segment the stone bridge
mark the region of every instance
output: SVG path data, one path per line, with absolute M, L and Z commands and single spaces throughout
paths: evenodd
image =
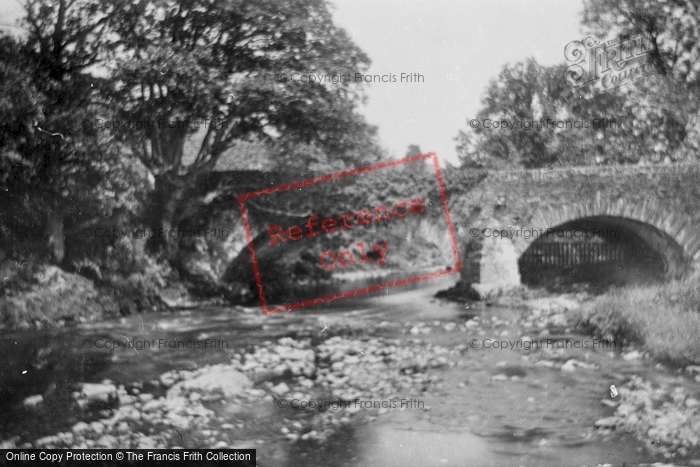
M 700 262 L 700 164 L 680 165 L 607 166 L 501 171 L 475 170 L 449 170 L 444 172 L 451 213 L 457 233 L 464 267 L 462 274 L 463 283 L 472 284 L 483 294 L 531 282 L 538 278 L 556 278 L 571 273 L 587 273 L 589 278 L 603 278 L 617 283 L 631 275 L 664 280 L 683 276 L 693 264 Z M 248 191 L 291 181 L 283 174 L 238 171 L 213 173 L 200 183 L 194 196 L 204 200 L 205 206 L 226 204 L 232 234 L 216 254 L 210 256 L 218 261 L 216 276 L 230 280 L 249 268 L 247 245 L 236 201 L 237 195 Z M 254 236 L 257 242 L 267 217 L 253 208 L 250 213 Z M 624 261 L 610 261 L 599 252 L 611 251 L 625 257 Z M 568 253 L 568 257 L 553 262 L 551 251 Z M 200 219 L 212 219 L 205 208 Z
M 517 285 L 523 279 L 547 275 L 547 269 L 556 270 L 555 276 L 584 270 L 596 277 L 607 271 L 612 282 L 618 282 L 633 269 L 637 276 L 642 269 L 659 280 L 683 276 L 694 263 L 700 262 L 700 164 L 680 165 L 608 166 L 502 171 L 477 170 L 449 174 L 446 180 L 452 214 L 460 239 L 464 267 L 463 282 L 473 284 L 483 294 Z M 626 254 L 626 261 L 612 261 L 597 253 L 581 258 L 580 251 L 603 251 L 599 248 L 583 248 L 579 245 L 610 244 Z M 553 264 L 565 264 L 545 257 L 546 251 L 569 252 L 569 267 L 547 267 Z M 543 248 L 548 244 L 555 248 Z

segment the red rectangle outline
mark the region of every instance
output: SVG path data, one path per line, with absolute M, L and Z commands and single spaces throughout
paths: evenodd
M 450 213 L 444 183 L 436 153 L 432 152 L 427 154 L 391 161 L 379 163 L 371 166 L 344 171 L 332 174 L 246 193 L 239 195 L 238 201 L 241 212 L 253 268 L 258 293 L 264 315 L 272 314 L 312 305 L 326 303 L 336 299 L 350 297 L 448 275 L 462 272 L 462 263 Z M 370 172 L 384 168 L 401 165 L 428 159 L 432 158 L 449 233 L 456 266 L 454 269 L 435 272 L 355 290 L 304 301 L 269 309 L 265 298 L 262 281 L 258 265 L 247 215 L 247 211 L 244 204 L 245 200 L 273 193 L 316 184 L 327 181 Z

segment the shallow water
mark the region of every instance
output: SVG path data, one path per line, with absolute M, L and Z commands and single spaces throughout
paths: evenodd
M 344 428 L 323 447 L 304 442 L 290 447 L 279 465 L 372 466 L 480 465 L 485 466 L 554 466 L 649 461 L 650 457 L 629 434 L 617 433 L 602 438 L 593 428 L 594 421 L 611 415 L 614 410 L 601 404 L 611 384 L 622 385 L 633 373 L 649 379 L 666 381 L 679 376 L 646 360 L 624 361 L 617 350 L 593 349 L 591 337 L 579 336 L 588 348 L 564 350 L 546 354 L 541 350 L 469 348 L 456 367 L 431 370 L 442 378 L 442 383 L 419 398 L 428 409 L 390 410 L 372 422 Z M 0 337 L 0 351 L 5 357 L 0 364 L 1 391 L 4 416 L 0 422 L 0 440 L 19 435 L 22 442 L 69 429 L 79 418 L 67 410 L 71 384 L 79 381 L 98 382 L 108 378 L 118 384 L 152 380 L 169 369 L 191 369 L 204 365 L 228 361 L 233 351 L 291 334 L 302 326 L 324 326 L 327 315 L 404 323 L 420 321 L 463 322 L 476 314 L 484 325 L 465 332 L 434 328 L 429 334 L 398 336 L 405 339 L 416 338 L 448 347 L 469 343 L 473 339 L 516 339 L 527 334 L 518 321 L 523 309 L 454 304 L 432 299 L 435 292 L 451 285 L 451 277 L 266 318 L 257 308 L 245 314 L 228 307 L 211 307 L 175 313 L 136 316 L 54 332 L 19 333 Z M 226 342 L 228 347 L 191 349 L 95 349 L 96 338 L 111 341 L 165 340 Z M 30 412 L 21 405 L 21 399 L 33 394 L 45 394 L 43 410 Z M 594 366 L 569 372 L 560 371 L 559 364 L 572 358 Z M 553 367 L 535 365 L 539 360 L 559 362 Z

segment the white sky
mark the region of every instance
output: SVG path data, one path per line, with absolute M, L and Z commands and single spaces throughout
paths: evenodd
M 403 157 L 409 144 L 418 144 L 423 152 L 436 152 L 441 160 L 456 163 L 455 138 L 459 129 L 465 128 L 467 120 L 474 117 L 480 106 L 480 99 L 490 78 L 495 77 L 504 64 L 523 60 L 531 56 L 546 65 L 564 62 L 563 50 L 567 43 L 580 38 L 579 13 L 582 9 L 582 0 L 330 0 L 335 6 L 334 19 L 372 59 L 371 74 L 395 74 L 398 81 L 401 73 L 421 73 L 424 77 L 423 83 L 373 83 L 368 88 L 368 104 L 361 109 L 370 122 L 378 126 L 381 143 L 396 158 Z M 12 24 L 22 11 L 18 0 L 0 0 L 0 24 Z
M 18 0 L 0 0 L 0 29 L 4 32 L 12 31 L 15 28 L 9 27 L 15 25 L 15 21 L 23 14 L 22 3 Z
M 368 89 L 368 103 L 362 110 L 370 123 L 378 125 L 381 142 L 395 157 L 403 157 L 409 144 L 418 144 L 423 152 L 436 152 L 441 160 L 456 163 L 455 138 L 459 129 L 466 129 L 466 120 L 474 117 L 480 107 L 480 100 L 489 80 L 497 75 L 504 64 L 517 62 L 533 55 L 541 64 L 550 65 L 564 61 L 563 50 L 567 43 L 580 38 L 579 13 L 582 9 L 582 0 L 331 0 L 336 7 L 334 19 L 372 59 L 371 74 L 378 74 L 399 73 L 420 73 L 425 77 L 423 83 L 374 83 Z

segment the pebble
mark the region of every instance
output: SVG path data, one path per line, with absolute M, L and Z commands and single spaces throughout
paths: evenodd
M 700 401 L 698 399 L 692 398 L 688 398 L 685 402 L 686 407 L 691 408 L 696 407 L 700 405 Z
M 42 403 L 44 399 L 42 395 L 33 395 L 28 397 L 23 400 L 23 405 L 26 407 L 30 408 L 34 408 L 38 405 Z
M 552 361 L 544 360 L 540 360 L 535 363 L 535 366 L 542 366 L 551 368 L 556 364 Z
M 80 390 L 78 398 L 82 399 L 88 403 L 103 402 L 110 402 L 118 398 L 118 391 L 116 386 L 110 382 L 106 382 L 102 383 L 80 383 Z
M 97 421 L 90 423 L 90 428 L 93 432 L 97 434 L 101 434 L 105 430 L 105 426 L 102 422 L 98 421 Z
M 639 351 L 635 350 L 632 351 L 622 355 L 622 358 L 627 361 L 635 360 L 639 359 L 643 356 L 642 355 Z
M 175 371 L 171 371 L 165 373 L 160 376 L 159 381 L 163 387 L 168 388 L 175 384 L 179 379 L 179 374 Z
M 282 396 L 290 392 L 290 388 L 289 387 L 286 383 L 282 382 L 277 385 L 271 388 L 271 391 L 278 396 Z
M 72 432 L 76 434 L 80 434 L 90 429 L 90 425 L 82 421 L 77 423 L 72 427 Z
M 605 417 L 607 418 L 600 419 L 595 422 L 594 425 L 596 428 L 613 429 L 617 427 L 618 421 L 616 417 Z
M 123 404 L 111 416 L 89 425 L 83 422 L 76 423 L 65 438 L 58 435 L 44 438 L 44 442 L 73 447 L 82 446 L 98 448 L 167 446 L 171 442 L 172 430 L 162 430 L 163 425 L 191 430 L 190 435 L 207 431 L 208 435 L 198 438 L 217 448 L 229 447 L 230 443 L 220 439 L 236 426 L 244 427 L 237 422 L 218 424 L 232 418 L 218 410 L 216 414 L 201 404 L 213 393 L 229 393 L 218 403 L 231 404 L 234 399 L 247 397 L 255 403 L 276 404 L 270 394 L 309 400 L 321 394 L 330 399 L 340 397 L 380 399 L 396 396 L 412 397 L 411 390 L 417 395 L 427 387 L 436 388 L 440 386 L 439 372 L 427 370 L 451 364 L 451 358 L 469 350 L 465 344 L 451 349 L 412 337 L 408 342 L 385 338 L 335 336 L 312 346 L 310 339 L 284 338 L 261 344 L 243 354 L 233 356 L 231 363 L 206 367 L 190 372 L 167 372 L 158 378 L 158 386 L 168 389 L 166 396 L 155 397 L 146 392 L 136 397 L 124 395 L 124 388 L 116 389 L 110 382 L 102 383 L 107 387 L 111 386 Z M 349 423 L 361 416 L 366 420 L 394 410 L 384 409 L 363 409 L 354 414 L 343 410 L 330 410 L 316 414 L 310 419 L 285 419 L 280 430 L 283 437 L 292 442 L 302 439 L 324 440 L 343 424 Z M 431 333 L 431 327 L 446 331 L 458 328 L 457 323 L 434 322 L 410 323 L 402 330 L 414 336 Z M 614 429 L 624 418 L 619 413 L 626 408 L 607 398 L 600 403 L 618 410 L 616 416 L 596 420 L 595 428 Z M 576 367 L 595 368 L 592 364 L 569 358 L 561 367 L 561 371 L 575 371 Z M 680 403 L 693 410 L 700 404 L 697 399 L 681 394 Z M 458 326 L 464 331 L 482 326 L 481 321 L 474 319 Z M 275 385 L 261 386 L 262 381 L 280 381 L 272 377 L 285 376 L 293 376 Z M 508 324 L 493 318 L 482 328 L 486 329 Z M 547 359 L 533 363 L 537 366 L 553 367 L 560 364 Z M 507 381 L 506 374 L 494 374 L 490 381 Z M 203 430 L 212 421 L 223 432 Z M 552 314 L 548 311 L 539 311 L 542 321 Z M 128 385 L 130 394 L 138 394 L 135 385 Z M 268 444 L 270 440 L 255 440 L 256 445 Z M 257 382 L 265 391 L 253 387 L 253 381 Z M 626 395 L 627 388 L 620 388 L 620 396 Z M 225 388 L 227 382 L 233 382 L 233 389 Z M 522 336 L 521 341 L 531 340 L 530 336 Z M 461 382 L 456 385 L 463 389 L 467 383 Z M 627 360 L 634 351 L 622 356 Z M 538 330 L 533 328 L 532 335 L 537 336 Z M 221 382 L 221 374 L 228 376 Z M 695 369 L 686 369 L 691 375 Z M 561 355 L 548 357 L 558 359 Z

